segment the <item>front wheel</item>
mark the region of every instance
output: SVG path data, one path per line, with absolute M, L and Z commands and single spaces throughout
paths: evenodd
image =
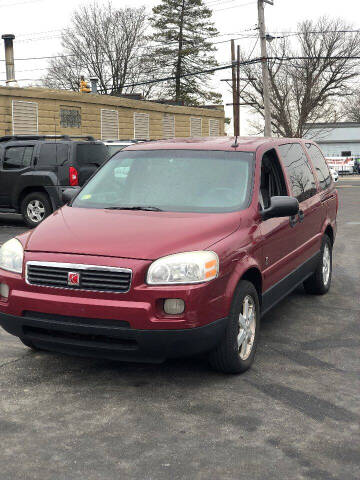
M 221 372 L 235 374 L 244 372 L 250 367 L 254 360 L 260 326 L 260 307 L 258 295 L 256 290 L 252 283 L 242 280 L 239 284 L 234 295 L 227 328 L 224 336 L 220 343 L 209 355 L 209 362 L 214 369 Z
M 310 294 L 325 295 L 329 290 L 331 285 L 332 273 L 332 243 L 330 239 L 327 235 L 324 235 L 321 248 L 321 255 L 319 263 L 316 270 L 311 277 L 308 278 L 304 283 L 304 287 L 306 292 Z
M 52 213 L 52 208 L 49 199 L 45 193 L 39 192 L 33 192 L 25 196 L 21 204 L 21 212 L 26 223 L 29 227 L 34 228 L 40 223 L 48 216 Z

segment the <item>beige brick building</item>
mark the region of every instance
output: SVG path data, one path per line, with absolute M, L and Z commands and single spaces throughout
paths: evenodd
M 57 135 L 61 134 L 76 135 L 91 135 L 98 139 L 158 139 L 178 137 L 213 136 L 224 135 L 224 110 L 222 106 L 208 108 L 186 107 L 170 105 L 119 97 L 36 88 L 0 87 L 0 135 L 25 134 L 38 134 Z

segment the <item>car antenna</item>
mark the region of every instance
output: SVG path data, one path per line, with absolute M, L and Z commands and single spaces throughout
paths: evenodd
M 239 146 L 238 140 L 238 136 L 236 134 L 235 139 L 234 143 L 230 146 L 234 148 L 235 148 Z

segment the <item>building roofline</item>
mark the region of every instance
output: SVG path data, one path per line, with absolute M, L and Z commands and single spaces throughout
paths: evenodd
M 316 143 L 323 145 L 328 145 L 333 144 L 333 145 L 337 144 L 341 145 L 342 144 L 359 144 L 360 146 L 360 138 L 359 140 L 345 139 L 338 140 L 334 140 L 318 139 L 320 140 L 316 140 L 315 139 Z
M 87 93 L 74 92 L 63 90 L 55 90 L 46 88 L 32 87 L 23 88 L 19 87 L 4 87 L 0 86 L 0 96 L 16 98 L 16 97 L 36 99 L 67 101 L 99 105 L 104 105 L 122 108 L 130 108 L 134 110 L 147 111 L 154 111 L 158 112 L 180 114 L 196 116 L 223 118 L 225 114 L 223 106 L 219 105 L 217 109 L 212 109 L 201 107 L 194 107 L 163 104 L 144 100 L 137 100 L 121 97 Z
M 307 123 L 306 122 L 305 127 L 309 129 L 318 129 L 329 128 L 333 129 L 338 128 L 359 127 L 360 129 L 360 123 L 356 122 L 339 122 L 329 123 L 323 122 L 325 123 Z

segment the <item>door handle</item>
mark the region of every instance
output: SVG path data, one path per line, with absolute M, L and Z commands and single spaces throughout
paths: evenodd
M 298 214 L 299 222 L 303 222 L 304 221 L 304 217 L 305 217 L 304 211 L 300 210 L 299 210 Z
M 292 228 L 295 227 L 295 226 L 298 221 L 296 216 L 294 215 L 290 217 L 289 220 L 290 225 Z

